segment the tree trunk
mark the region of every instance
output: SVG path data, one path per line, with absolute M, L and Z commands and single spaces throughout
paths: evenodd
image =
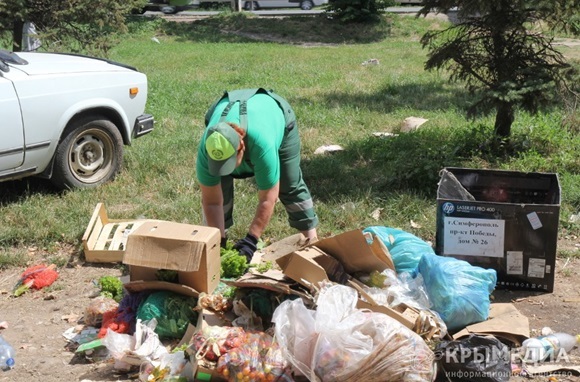
M 497 137 L 509 137 L 511 132 L 511 126 L 514 120 L 514 108 L 512 104 L 507 102 L 500 102 L 496 108 L 497 112 L 495 121 L 494 132 Z
M 13 27 L 13 51 L 16 52 L 20 52 L 22 49 L 23 34 L 23 30 L 24 22 L 21 20 L 14 20 Z

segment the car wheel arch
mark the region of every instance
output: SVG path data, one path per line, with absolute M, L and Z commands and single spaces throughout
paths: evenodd
M 49 178 L 54 185 L 61 189 L 84 188 L 91 188 L 107 182 L 114 179 L 121 168 L 123 163 L 123 148 L 124 144 L 121 131 L 115 123 L 102 114 L 86 114 L 72 119 L 63 132 L 51 161 L 51 169 Z
M 57 146 L 51 157 L 50 161 L 45 170 L 37 175 L 39 177 L 49 179 L 52 177 L 54 171 L 55 157 L 58 146 L 67 136 L 72 126 L 74 126 L 82 120 L 91 118 L 95 120 L 104 119 L 111 121 L 117 128 L 123 140 L 123 145 L 131 145 L 131 138 L 127 128 L 123 128 L 124 124 L 122 117 L 114 109 L 106 108 L 94 108 L 81 111 L 71 117 L 61 130 Z
M 86 109 L 77 113 L 71 117 L 62 130 L 59 140 L 59 144 L 66 137 L 66 133 L 69 128 L 80 120 L 89 118 L 98 119 L 106 119 L 112 122 L 117 128 L 122 137 L 124 145 L 130 145 L 131 143 L 130 129 L 125 123 L 121 115 L 115 110 L 110 108 L 103 107 L 97 108 Z

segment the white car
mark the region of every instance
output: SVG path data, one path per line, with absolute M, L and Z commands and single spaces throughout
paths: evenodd
M 298 7 L 303 10 L 310 10 L 316 7 L 324 5 L 328 3 L 328 0 L 255 0 L 253 1 L 244 1 L 243 6 L 245 10 L 253 10 L 257 10 L 273 8 L 294 8 Z
M 91 188 L 112 180 L 122 166 L 124 145 L 130 145 L 133 139 L 151 132 L 154 127 L 154 117 L 144 113 L 148 92 L 146 75 L 129 66 L 106 60 L 77 55 L 29 52 L 13 53 L 0 49 L 0 181 L 35 175 L 48 178 L 60 189 Z

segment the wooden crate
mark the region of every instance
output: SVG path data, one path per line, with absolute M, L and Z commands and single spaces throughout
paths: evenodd
M 125 220 L 109 219 L 105 207 L 103 203 L 98 203 L 96 206 L 82 239 L 85 258 L 86 262 L 97 262 L 101 263 L 118 262 L 122 262 L 126 246 L 127 238 L 130 232 L 138 227 L 150 219 Z

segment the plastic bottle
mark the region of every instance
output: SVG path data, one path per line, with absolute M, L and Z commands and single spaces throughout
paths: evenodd
M 557 360 L 559 356 L 564 356 L 574 348 L 578 344 L 580 344 L 580 335 L 575 336 L 565 333 L 554 333 L 549 335 L 532 338 L 525 340 L 522 344 L 524 355 L 524 361 L 541 362 L 549 358 L 555 360 Z M 566 353 L 561 353 L 563 351 Z
M 15 363 L 15 353 L 13 347 L 0 336 L 0 369 L 4 370 L 13 368 Z

